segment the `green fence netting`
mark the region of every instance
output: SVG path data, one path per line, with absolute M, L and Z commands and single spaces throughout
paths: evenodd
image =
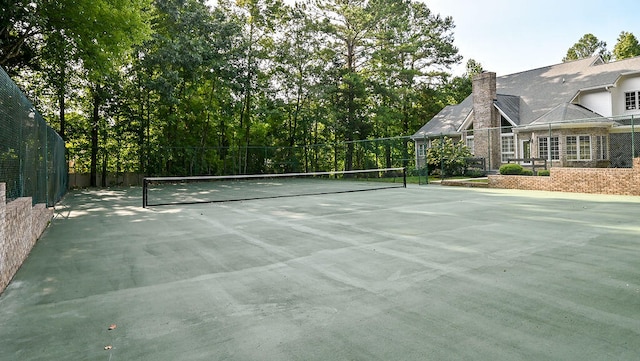
M 61 199 L 68 187 L 68 177 L 64 141 L 52 128 L 48 126 L 41 115 L 13 81 L 9 77 L 4 70 L 0 68 L 0 183 L 6 183 L 6 196 L 8 201 L 21 197 L 32 197 L 33 204 L 44 203 L 51 206 Z

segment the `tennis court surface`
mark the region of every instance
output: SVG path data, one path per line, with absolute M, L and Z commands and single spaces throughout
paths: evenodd
M 638 360 L 640 344 L 640 197 L 628 197 L 456 188 L 432 186 L 224 203 L 141 208 L 141 189 L 71 191 L 56 210 L 57 215 L 0 300 L 0 360 L 534 360 Z

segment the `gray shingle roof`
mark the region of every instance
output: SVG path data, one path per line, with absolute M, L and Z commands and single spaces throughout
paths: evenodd
M 520 125 L 520 96 L 497 94 L 497 101 L 493 104 L 499 109 L 512 121 L 517 125 Z
M 545 125 L 556 123 L 578 123 L 576 122 L 585 123 L 608 123 L 613 124 L 614 122 L 582 106 L 569 103 L 564 103 L 557 106 L 528 125 L 530 126 Z
M 449 105 L 444 108 L 411 137 L 414 138 L 422 138 L 427 136 L 456 134 L 458 129 L 472 110 L 473 101 L 471 96 L 469 96 L 461 103 L 457 105 Z
M 497 77 L 496 84 L 498 99 L 496 106 L 515 122 L 519 125 L 528 125 L 541 118 L 540 123 L 552 121 L 552 117 L 549 113 L 558 107 L 571 102 L 581 90 L 598 88 L 613 85 L 622 74 L 640 71 L 640 57 L 607 63 L 603 63 L 599 57 L 592 57 L 571 62 L 563 63 L 503 76 Z M 468 96 L 462 103 L 444 109 L 415 134 L 413 138 L 419 138 L 428 135 L 447 134 L 460 127 L 472 109 L 472 96 Z M 569 108 L 565 110 L 572 112 L 578 110 Z

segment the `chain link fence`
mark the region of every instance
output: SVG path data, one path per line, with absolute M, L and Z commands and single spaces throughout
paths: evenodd
M 7 201 L 22 197 L 32 197 L 33 204 L 42 203 L 52 206 L 61 199 L 67 190 L 68 180 L 64 142 L 54 130 L 48 126 L 40 114 L 1 67 L 0 70 L 0 182 L 6 183 Z

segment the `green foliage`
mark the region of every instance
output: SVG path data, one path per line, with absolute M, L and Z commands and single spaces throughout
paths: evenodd
M 37 67 L 36 58 L 38 45 L 38 40 L 35 35 L 41 33 L 45 20 L 42 16 L 37 16 L 39 15 L 31 0 L 15 0 L 11 1 L 3 1 L 0 7 L 0 65 L 11 75 L 16 75 L 21 68 L 26 67 Z
M 592 34 L 588 33 L 583 36 L 578 42 L 568 49 L 566 56 L 561 60 L 564 62 L 587 58 L 596 55 L 601 55 L 606 62 L 611 58 L 611 54 L 608 51 L 606 42 L 600 40 Z
M 471 178 L 475 178 L 482 177 L 486 176 L 486 172 L 478 169 L 468 169 L 464 172 L 464 176 L 470 177 Z
M 324 0 L 288 3 L 277 0 L 221 0 L 214 3 L 197 0 L 85 0 L 69 1 L 17 0 L 0 14 L 0 63 L 9 65 L 24 77 L 19 80 L 44 108 L 49 121 L 64 133 L 76 171 L 137 171 L 149 174 L 217 174 L 342 169 L 397 166 L 412 158 L 413 147 L 407 139 L 395 140 L 414 131 L 446 105 L 460 102 L 470 94 L 471 84 L 467 76 L 454 78 L 445 70 L 462 59 L 453 43 L 453 19 L 432 13 L 424 2 L 387 0 L 365 1 Z M 368 143 L 351 142 L 375 138 L 392 139 L 388 142 Z M 18 52 L 7 51 L 12 41 Z M 452 164 L 449 171 L 460 171 Z M 19 72 L 25 64 L 29 69 Z
M 537 176 L 548 176 L 550 175 L 550 171 L 548 170 L 540 170 L 538 171 L 537 172 Z
M 533 176 L 534 174 L 532 170 L 530 169 L 523 169 L 521 173 L 521 175 L 528 176 Z
M 613 55 L 616 60 L 621 60 L 638 56 L 640 55 L 640 45 L 637 38 L 631 33 L 622 31 L 619 36 L 613 50 Z
M 474 76 L 483 72 L 484 70 L 481 64 L 482 63 L 480 63 L 473 59 L 469 59 L 467 62 L 466 67 L 466 76 L 471 80 Z
M 442 137 L 444 138 L 432 141 L 431 146 L 427 151 L 426 156 L 430 171 L 439 170 L 444 171 L 443 176 L 451 176 L 463 174 L 466 158 L 471 157 L 471 153 L 467 146 L 460 142 L 454 143 L 453 139 L 449 137 Z
M 522 174 L 524 170 L 522 166 L 518 164 L 512 163 L 508 163 L 510 164 L 505 164 L 500 167 L 499 172 L 502 175 L 518 175 Z

